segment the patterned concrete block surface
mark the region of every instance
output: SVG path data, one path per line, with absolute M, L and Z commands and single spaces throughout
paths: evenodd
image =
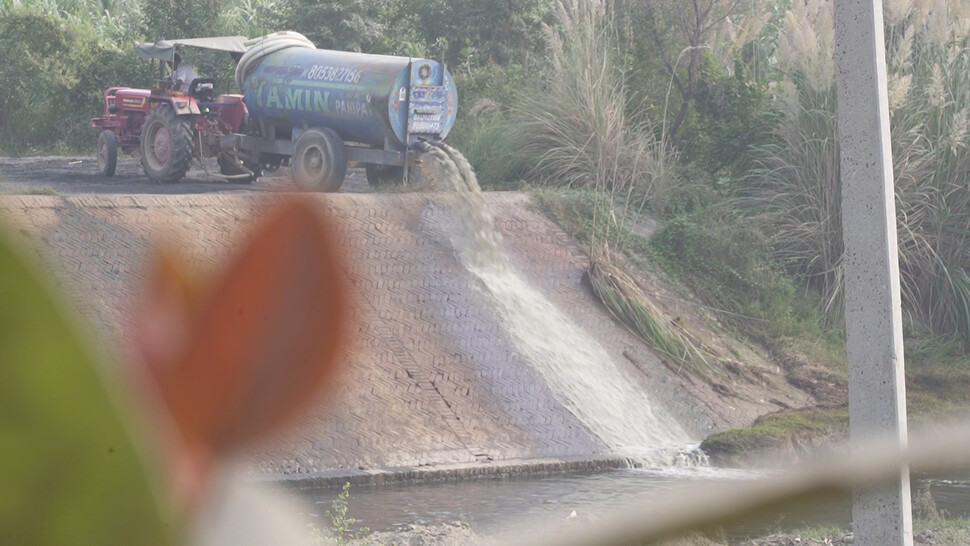
M 550 222 L 530 210 L 524 194 L 486 194 L 485 199 L 506 265 L 495 269 L 470 265 L 461 222 L 468 220 L 452 194 L 340 194 L 315 197 L 336 221 L 357 303 L 356 318 L 346 355 L 347 371 L 338 387 L 283 438 L 252 450 L 248 458 L 258 472 L 269 474 L 318 472 L 329 470 L 467 463 L 559 457 L 596 457 L 624 452 L 632 447 L 618 444 L 617 437 L 642 437 L 629 429 L 661 428 L 641 442 L 666 445 L 631 446 L 645 451 L 688 445 L 713 426 L 709 410 L 696 403 L 683 379 L 673 374 L 596 302 L 583 280 L 587 259 L 577 244 Z M 0 196 L 0 215 L 49 265 L 56 279 L 110 346 L 123 347 L 135 290 L 143 275 L 141 268 L 154 244 L 172 244 L 187 252 L 190 264 L 207 271 L 217 267 L 275 197 L 246 195 L 76 195 L 72 196 Z M 603 391 L 613 373 L 637 390 L 633 395 Z M 543 330 L 534 326 L 552 315 L 559 321 Z M 574 354 L 588 354 L 597 362 L 575 361 Z M 531 315 L 529 307 L 543 307 L 539 315 Z

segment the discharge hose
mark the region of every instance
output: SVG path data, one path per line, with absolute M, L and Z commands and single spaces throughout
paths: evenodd
M 244 43 L 249 48 L 240 59 L 235 70 L 235 81 L 240 90 L 244 90 L 243 83 L 250 68 L 254 68 L 263 57 L 284 49 L 293 47 L 316 48 L 315 44 L 301 34 L 293 31 L 280 31 L 260 37 L 248 40 Z

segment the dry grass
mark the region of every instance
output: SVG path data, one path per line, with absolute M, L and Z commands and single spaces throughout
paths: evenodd
M 608 260 L 599 261 L 594 258 L 588 270 L 589 279 L 596 295 L 616 318 L 657 352 L 676 371 L 689 371 L 712 381 L 723 374 L 719 356 L 684 326 L 668 318 L 666 313 L 647 298 L 634 280 Z

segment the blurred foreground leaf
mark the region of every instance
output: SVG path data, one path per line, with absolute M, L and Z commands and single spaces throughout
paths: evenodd
M 217 277 L 196 280 L 181 264 L 176 253 L 161 253 L 154 263 L 136 315 L 136 353 L 177 434 L 172 440 L 176 503 L 191 506 L 199 500 L 214 466 L 244 446 L 277 432 L 318 401 L 322 390 L 333 386 L 342 361 L 338 357 L 350 311 L 342 259 L 334 237 L 335 232 L 316 201 L 291 197 L 271 209 Z
M 0 544 L 88 545 L 173 544 L 174 531 L 163 521 L 149 472 L 124 423 L 94 358 L 37 272 L 26 263 L 4 234 L 0 234 Z

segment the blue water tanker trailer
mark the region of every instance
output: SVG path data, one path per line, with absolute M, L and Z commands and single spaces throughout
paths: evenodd
M 243 94 L 248 113 L 238 131 L 220 137 L 220 151 L 233 158 L 241 168 L 265 170 L 289 164 L 295 181 L 303 188 L 330 191 L 339 189 L 349 164 L 365 165 L 369 183 L 376 185 L 403 180 L 410 168 L 418 165 L 430 142 L 444 140 L 454 124 L 457 111 L 457 91 L 453 80 L 443 63 L 429 59 L 374 55 L 317 49 L 298 33 L 280 32 L 253 41 L 237 65 L 236 81 Z

